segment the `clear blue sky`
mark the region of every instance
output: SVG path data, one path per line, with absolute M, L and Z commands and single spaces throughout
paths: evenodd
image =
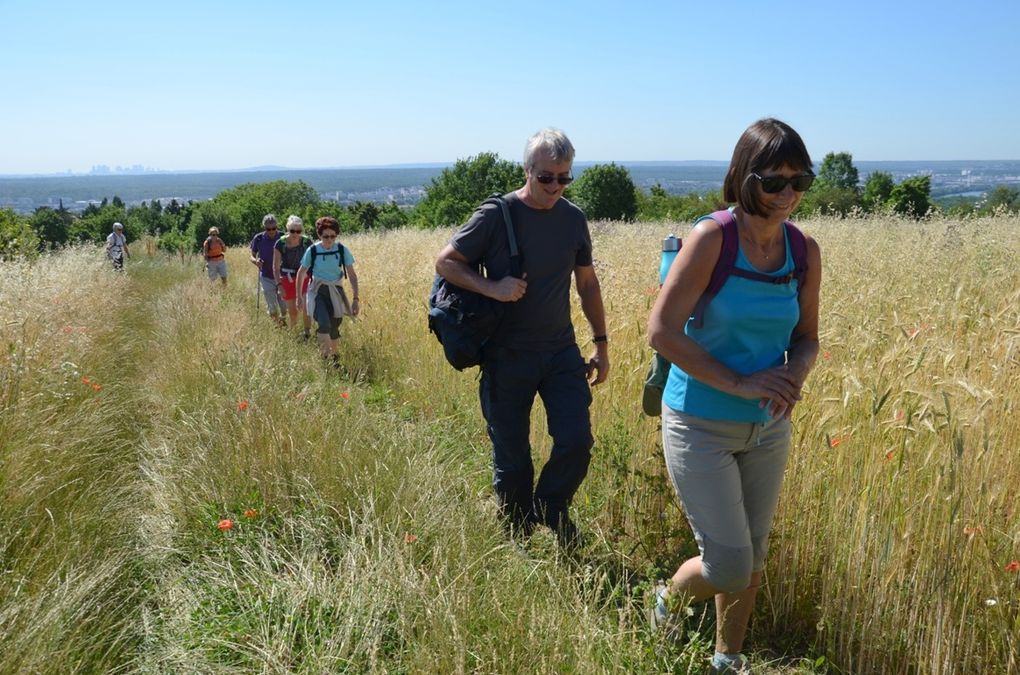
M 901 0 L 723 2 L 560 0 L 535 2 L 336 0 L 109 2 L 0 0 L 0 173 L 86 171 L 93 165 L 142 165 L 163 169 L 229 169 L 271 164 L 296 168 L 450 161 L 489 150 L 519 161 L 526 138 L 541 126 L 561 126 L 574 141 L 580 161 L 728 159 L 741 130 L 760 116 L 779 116 L 799 130 L 816 162 L 829 151 L 849 151 L 859 160 L 1020 159 L 1020 0 L 958 2 Z

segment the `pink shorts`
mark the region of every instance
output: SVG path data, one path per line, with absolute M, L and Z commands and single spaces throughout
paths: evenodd
M 288 302 L 296 300 L 296 280 L 284 273 L 281 277 L 280 288 L 281 286 L 283 300 Z M 311 279 L 310 275 L 306 275 L 304 279 L 302 290 L 302 294 L 306 293 Z

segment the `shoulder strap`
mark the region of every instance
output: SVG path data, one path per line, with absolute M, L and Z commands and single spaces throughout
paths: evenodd
M 713 219 L 721 225 L 723 239 L 719 257 L 714 268 L 708 285 L 696 304 L 693 316 L 695 320 L 694 328 L 703 328 L 705 307 L 720 290 L 734 269 L 739 245 L 736 227 L 736 221 L 730 209 L 724 209 L 715 212 L 698 220 Z
M 520 279 L 522 272 L 521 257 L 515 234 L 515 230 L 509 209 L 509 205 L 500 193 L 494 193 L 482 203 L 496 203 L 499 207 L 503 217 L 510 253 L 510 275 Z
M 784 223 L 790 247 L 794 266 L 793 275 L 798 283 L 797 287 L 798 297 L 802 288 L 808 267 L 807 260 L 806 239 L 802 231 L 791 222 L 787 221 Z

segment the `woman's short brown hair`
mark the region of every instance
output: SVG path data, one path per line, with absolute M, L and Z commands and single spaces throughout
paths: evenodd
M 320 236 L 325 229 L 332 229 L 336 234 L 340 234 L 340 227 L 338 222 L 333 216 L 326 216 L 318 218 L 315 222 L 316 232 Z
M 802 172 L 812 172 L 812 163 L 804 143 L 798 133 L 786 123 L 773 118 L 765 118 L 755 122 L 742 134 L 735 147 L 723 188 L 723 199 L 729 203 L 736 203 L 749 215 L 767 216 L 759 201 L 760 187 L 757 181 L 749 180 L 752 173 L 759 173 L 768 169 L 778 169 L 785 165 Z

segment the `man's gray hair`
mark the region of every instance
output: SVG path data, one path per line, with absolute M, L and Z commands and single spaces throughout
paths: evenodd
M 572 163 L 575 155 L 575 148 L 562 130 L 549 127 L 536 132 L 527 142 L 524 155 L 524 167 L 526 171 L 533 169 L 538 154 L 546 154 L 554 163 L 567 162 Z
M 277 224 L 276 216 L 272 214 L 268 214 L 263 217 L 262 222 L 263 226 L 270 224 Z

